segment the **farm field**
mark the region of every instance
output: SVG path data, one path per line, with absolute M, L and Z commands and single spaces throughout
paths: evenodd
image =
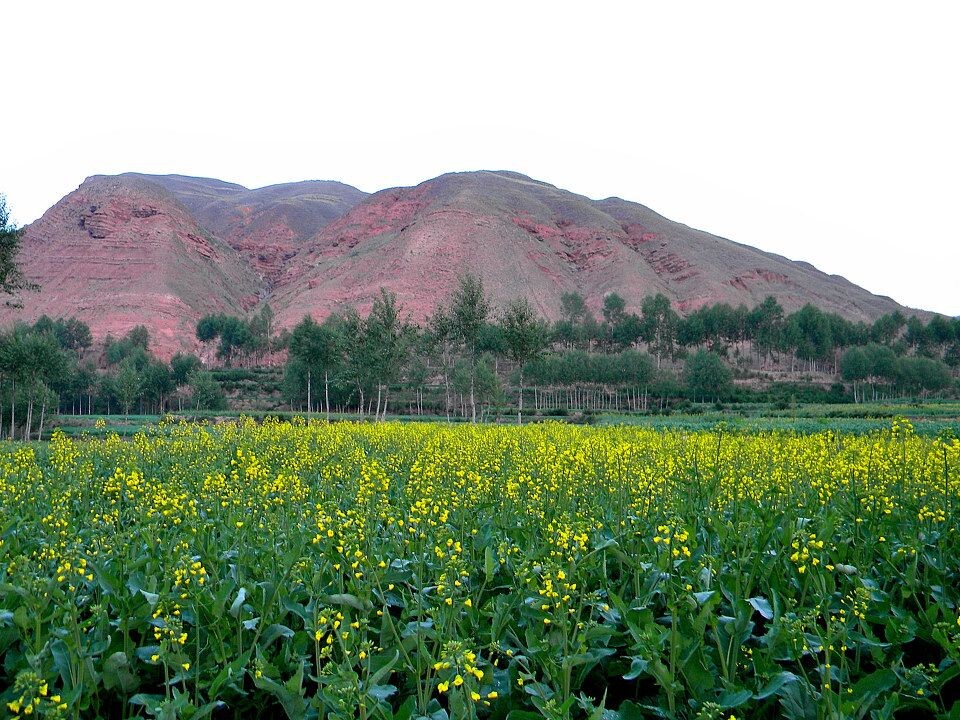
M 18 717 L 92 717 L 489 718 L 531 719 L 960 717 L 960 444 L 945 421 L 936 434 L 916 432 L 908 419 L 886 419 L 855 429 L 698 426 L 449 425 L 416 423 L 282 422 L 270 419 L 206 425 L 162 421 L 128 438 L 54 435 L 52 442 L 4 446 L 0 466 L 0 711 Z

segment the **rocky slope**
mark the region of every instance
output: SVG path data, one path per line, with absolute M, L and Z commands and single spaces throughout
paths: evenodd
M 192 212 L 198 223 L 238 251 L 245 260 L 264 280 L 267 287 L 274 286 L 278 275 L 303 242 L 365 198 L 367 194 L 349 185 L 331 181 L 308 181 L 280 184 L 251 190 L 241 186 L 216 180 L 175 175 L 159 176 L 129 174 L 120 177 L 134 177 L 164 187 Z
M 292 326 L 308 313 L 321 317 L 349 305 L 364 311 L 382 287 L 394 292 L 415 320 L 424 320 L 455 287 L 459 273 L 472 270 L 482 276 L 495 304 L 523 294 L 545 315 L 555 319 L 563 291 L 580 291 L 596 311 L 607 293 L 618 292 L 635 311 L 644 296 L 661 291 L 683 312 L 718 301 L 751 306 L 772 294 L 790 311 L 810 302 L 853 319 L 870 320 L 902 306 L 806 264 L 720 238 L 666 219 L 642 205 L 615 198 L 595 201 L 513 172 L 472 172 L 443 175 L 414 187 L 389 189 L 370 195 L 338 182 L 311 181 L 251 189 L 213 179 L 132 174 L 92 177 L 26 229 L 21 259 L 26 275 L 42 286 L 41 293 L 24 296 L 24 309 L 0 311 L 0 322 L 73 315 L 89 323 L 97 340 L 141 323 L 149 328 L 161 355 L 196 347 L 192 325 L 206 312 L 243 313 L 269 301 L 280 326 Z
M 377 192 L 319 232 L 293 259 L 279 283 L 275 301 L 279 321 L 289 324 L 307 312 L 324 312 L 341 305 L 368 306 L 381 285 L 394 292 L 416 318 L 423 318 L 454 288 L 458 274 L 469 269 L 480 274 L 496 303 L 524 294 L 548 317 L 556 317 L 562 292 L 580 291 L 597 310 L 605 294 L 616 291 L 627 300 L 628 309 L 638 309 L 644 295 L 664 292 L 681 312 L 719 301 L 751 306 L 774 294 L 789 311 L 809 302 L 855 319 L 871 319 L 900 307 L 893 300 L 871 294 L 839 277 L 820 272 L 811 266 L 726 240 L 671 221 L 640 205 L 613 198 L 597 202 L 510 171 L 447 174 L 414 187 Z
M 193 336 L 196 319 L 209 312 L 243 313 L 257 305 L 260 290 L 257 278 L 232 249 L 200 227 L 189 211 L 161 186 L 134 178 L 94 177 L 52 207 L 25 231 L 20 259 L 27 277 L 41 287 L 40 292 L 24 294 L 22 310 L 0 310 L 0 319 L 5 325 L 14 320 L 32 321 L 44 313 L 52 317 L 76 316 L 89 324 L 95 340 L 101 340 L 108 334 L 120 336 L 139 323 L 150 329 L 152 349 L 167 358 Z

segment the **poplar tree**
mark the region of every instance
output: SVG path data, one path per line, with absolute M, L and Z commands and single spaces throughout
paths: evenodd
M 469 273 L 460 277 L 458 286 L 451 299 L 449 315 L 454 336 L 460 341 L 464 348 L 470 371 L 470 401 L 472 422 L 476 422 L 476 368 L 478 355 L 477 351 L 480 335 L 491 309 L 482 282 L 479 277 Z
M 522 424 L 524 378 L 523 372 L 525 364 L 538 358 L 549 343 L 549 326 L 537 314 L 526 298 L 519 298 L 510 302 L 503 311 L 501 318 L 501 327 L 508 356 L 518 364 L 518 407 L 517 422 Z

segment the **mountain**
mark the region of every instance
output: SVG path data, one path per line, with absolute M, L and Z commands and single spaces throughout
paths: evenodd
M 753 305 L 774 294 L 789 311 L 809 302 L 854 319 L 868 320 L 901 307 L 891 299 L 872 294 L 837 276 L 827 275 L 808 265 L 695 230 L 667 219 L 641 205 L 614 198 L 595 201 L 513 172 L 473 172 L 443 175 L 414 187 L 385 190 L 369 197 L 307 241 L 279 281 L 274 301 L 280 324 L 291 324 L 308 312 L 324 312 L 339 306 L 368 307 L 381 285 L 394 293 L 415 318 L 424 318 L 454 287 L 459 274 L 469 269 L 481 275 L 496 304 L 524 294 L 548 317 L 556 318 L 563 292 L 579 291 L 597 311 L 605 294 L 616 292 L 626 298 L 628 309 L 638 310 L 644 295 L 663 292 L 681 312 L 716 302 Z
M 241 186 L 217 180 L 176 175 L 156 176 L 130 173 L 119 177 L 136 178 L 159 185 L 167 190 L 191 211 L 199 224 L 237 250 L 251 267 L 265 280 L 268 287 L 273 285 L 285 262 L 291 258 L 303 241 L 313 236 L 326 225 L 363 200 L 368 194 L 348 185 L 332 181 L 306 181 L 274 185 L 251 190 Z
M 711 235 L 672 221 L 639 204 L 616 198 L 593 200 L 511 171 L 450 173 L 412 187 L 388 189 L 369 195 L 348 185 L 330 181 L 307 181 L 252 189 L 219 180 L 173 175 L 92 176 L 26 229 L 20 261 L 27 276 L 42 286 L 42 292 L 24 296 L 24 309 L 0 311 L 0 324 L 41 315 L 76 316 L 90 324 L 95 339 L 122 334 L 138 323 L 149 327 L 157 351 L 165 357 L 180 349 L 194 349 L 193 324 L 206 312 L 245 313 L 269 301 L 279 327 L 291 327 L 309 312 L 318 318 L 350 305 L 364 311 L 383 287 L 393 292 L 415 320 L 424 320 L 453 290 L 461 273 L 471 271 L 481 275 L 495 305 L 523 294 L 546 316 L 556 319 L 563 292 L 579 291 L 596 312 L 606 294 L 617 291 L 635 312 L 646 295 L 663 292 L 682 313 L 716 301 L 752 306 L 773 294 L 789 312 L 808 302 L 855 320 L 870 320 L 892 311 L 915 312 L 810 265 Z
M 26 276 L 41 287 L 40 293 L 25 293 L 21 310 L 3 309 L 0 321 L 33 320 L 44 314 L 54 317 L 77 317 L 88 323 L 95 338 L 101 340 L 108 334 L 119 336 L 140 323 L 149 328 L 152 348 L 166 358 L 184 346 L 184 340 L 192 337 L 197 319 L 210 312 L 243 313 L 258 304 L 260 281 L 234 250 L 204 230 L 185 206 L 163 187 L 134 177 L 92 177 L 50 209 L 24 232 L 20 260 Z

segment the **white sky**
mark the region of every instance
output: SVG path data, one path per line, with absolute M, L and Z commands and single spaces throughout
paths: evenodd
M 960 316 L 960 233 L 954 216 L 960 188 L 960 12 L 952 2 L 630 2 L 302 2 L 66 2 L 12 0 L 2 9 L 4 110 L 0 116 L 0 185 L 18 222 L 29 222 L 92 174 L 131 171 L 209 176 L 253 186 L 304 179 L 337 179 L 368 191 L 415 184 L 446 171 L 509 168 L 595 198 L 613 195 L 640 202 L 680 222 L 818 266 L 908 305 Z

